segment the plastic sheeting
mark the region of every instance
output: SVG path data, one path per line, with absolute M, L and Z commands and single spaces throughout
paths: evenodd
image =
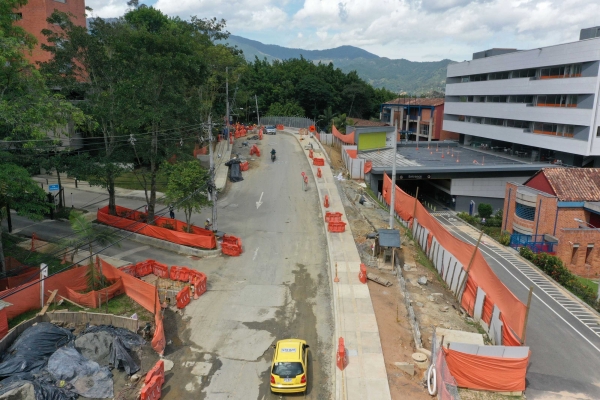
M 526 384 L 525 379 L 529 357 L 519 358 L 494 357 L 469 354 L 449 349 L 444 349 L 445 357 L 449 368 L 457 382 L 459 387 L 465 387 L 478 390 L 501 391 L 524 391 Z
M 127 215 L 128 218 L 110 215 L 108 211 L 108 205 L 98 210 L 97 215 L 97 220 L 102 223 L 111 226 L 167 241 L 182 245 L 207 249 L 212 249 L 216 248 L 216 240 L 213 232 L 208 230 L 196 227 L 192 227 L 192 233 L 185 232 L 181 229 L 186 225 L 184 222 L 167 218 L 158 217 L 154 220 L 155 225 L 148 225 L 144 222 L 140 222 L 145 218 L 146 214 L 116 205 L 117 214 L 122 215 Z M 167 223 L 174 227 L 174 230 L 162 227 L 163 225 Z
M 239 159 L 231 159 L 224 164 L 229 167 L 229 177 L 231 182 L 238 182 L 243 180 L 243 179 L 240 166 L 241 162 Z
M 68 297 L 69 299 L 79 304 L 92 308 L 99 308 L 101 304 L 103 304 L 117 295 L 123 293 L 122 281 L 120 279 L 108 287 L 107 287 L 97 291 L 90 291 L 86 293 L 79 293 L 67 287 Z
M 60 388 L 55 385 L 55 379 L 46 372 L 40 375 L 35 376 L 29 373 L 19 374 L 0 382 L 0 399 L 5 400 L 12 400 L 16 399 L 21 400 L 74 400 L 78 398 L 77 394 L 68 390 L 68 388 Z M 33 398 L 31 392 L 33 388 Z
M 59 348 L 67 344 L 75 339 L 74 335 L 69 331 L 47 322 L 41 322 L 25 330 L 15 341 L 4 355 L 0 364 L 0 378 L 5 378 L 19 373 L 28 372 L 36 373 L 42 370 L 46 365 L 50 356 Z
M 142 337 L 123 328 L 117 328 L 110 326 L 103 325 L 101 326 L 90 326 L 81 334 L 86 335 L 104 332 L 110 334 L 113 338 L 110 349 L 109 358 L 109 363 L 116 368 L 123 369 L 129 375 L 133 374 L 141 369 L 135 362 L 129 354 L 129 352 L 134 350 L 140 346 L 146 343 Z
M 107 367 L 102 367 L 96 362 L 86 359 L 74 347 L 64 347 L 57 350 L 50 358 L 48 362 L 48 371 L 58 381 L 62 380 L 70 384 L 72 391 L 84 397 L 93 398 L 111 398 L 114 396 L 113 387 L 112 374 Z

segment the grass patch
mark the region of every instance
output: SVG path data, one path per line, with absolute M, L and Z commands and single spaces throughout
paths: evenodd
M 576 279 L 583 285 L 588 287 L 596 293 L 598 292 L 598 282 L 583 277 L 577 276 Z
M 87 310 L 87 312 L 96 313 L 106 313 L 119 316 L 130 317 L 135 313 L 137 313 L 139 322 L 152 322 L 154 318 L 153 314 L 148 311 L 125 294 L 121 294 L 108 301 L 108 313 L 105 303 L 99 308 L 91 308 Z M 21 314 L 8 321 L 9 329 L 11 329 L 22 322 L 32 318 L 42 310 L 40 309 L 36 309 Z M 56 310 L 66 310 L 74 312 L 84 311 L 83 309 L 66 302 L 64 302 L 60 305 L 53 304 L 48 308 L 48 312 Z
M 115 186 L 120 188 L 134 190 L 144 190 L 144 187 L 140 183 L 134 172 L 125 172 L 115 179 Z M 157 179 L 156 190 L 160 192 L 165 192 L 167 187 L 168 182 L 159 176 Z M 143 182 L 143 179 L 138 175 L 141 181 Z

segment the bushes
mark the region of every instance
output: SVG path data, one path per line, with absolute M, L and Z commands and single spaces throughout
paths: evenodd
M 478 213 L 481 218 L 486 218 L 486 219 L 492 216 L 493 212 L 493 208 L 490 204 L 480 203 L 478 206 Z
M 600 305 L 596 300 L 596 293 L 590 288 L 579 281 L 576 276 L 569 271 L 558 257 L 545 253 L 534 254 L 528 247 L 520 247 L 520 255 L 531 262 L 564 287 L 591 306 L 600 312 Z
M 457 215 L 458 217 L 462 219 L 466 222 L 472 225 L 477 227 L 479 223 L 478 219 L 476 217 L 472 216 L 465 212 L 459 212 Z
M 503 232 L 500 236 L 498 240 L 499 243 L 505 246 L 509 246 L 510 244 L 510 240 L 511 238 L 509 233 L 507 232 Z

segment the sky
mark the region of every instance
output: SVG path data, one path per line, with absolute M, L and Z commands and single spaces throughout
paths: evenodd
M 269 44 L 306 49 L 325 49 L 345 45 L 357 46 L 377 55 L 394 59 L 404 58 L 413 61 L 434 61 L 444 59 L 459 61 L 472 59 L 472 53 L 494 47 L 528 49 L 579 40 L 579 29 L 600 25 L 600 0 L 296 0 L 139 0 L 144 4 L 154 6 L 169 15 L 188 19 L 192 17 L 225 19 L 230 33 Z M 106 18 L 121 16 L 127 9 L 126 0 L 86 0 L 86 4 L 94 10 L 92 15 Z

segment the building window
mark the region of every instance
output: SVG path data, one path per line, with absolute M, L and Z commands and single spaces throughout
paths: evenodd
M 426 135 L 424 136 L 429 136 L 429 125 L 421 125 L 421 134 Z
M 540 78 L 543 79 L 566 78 L 571 77 L 577 77 L 581 76 L 581 64 L 572 64 L 568 65 L 558 66 L 553 67 L 541 68 L 540 73 Z
M 535 211 L 536 211 L 535 207 L 527 206 L 516 202 L 516 206 L 515 213 L 519 218 L 530 221 L 534 221 L 535 217 Z
M 577 252 L 579 248 L 579 244 L 574 244 L 573 247 L 571 257 L 571 264 L 576 264 L 577 262 Z
M 534 126 L 533 129 L 534 133 L 539 134 L 556 135 L 554 136 L 571 137 L 571 139 L 574 135 L 574 126 L 570 125 L 556 124 L 550 124 L 538 122 L 534 122 Z
M 537 72 L 536 69 L 523 69 L 525 70 L 521 70 L 513 71 L 511 75 L 512 78 L 522 78 L 535 77 Z
M 66 0 L 53 0 L 56 2 L 62 3 L 66 3 Z
M 538 95 L 536 104 L 537 106 L 554 107 L 577 107 L 578 99 L 578 95 Z
M 600 137 L 600 125 L 597 129 L 597 137 Z
M 586 250 L 586 254 L 585 263 L 591 265 L 592 263 L 592 253 L 594 248 L 594 244 L 593 243 L 589 243 Z
M 530 95 L 513 95 L 508 97 L 508 102 L 515 103 L 524 103 L 529 104 L 533 103 L 534 99 L 534 97 Z

